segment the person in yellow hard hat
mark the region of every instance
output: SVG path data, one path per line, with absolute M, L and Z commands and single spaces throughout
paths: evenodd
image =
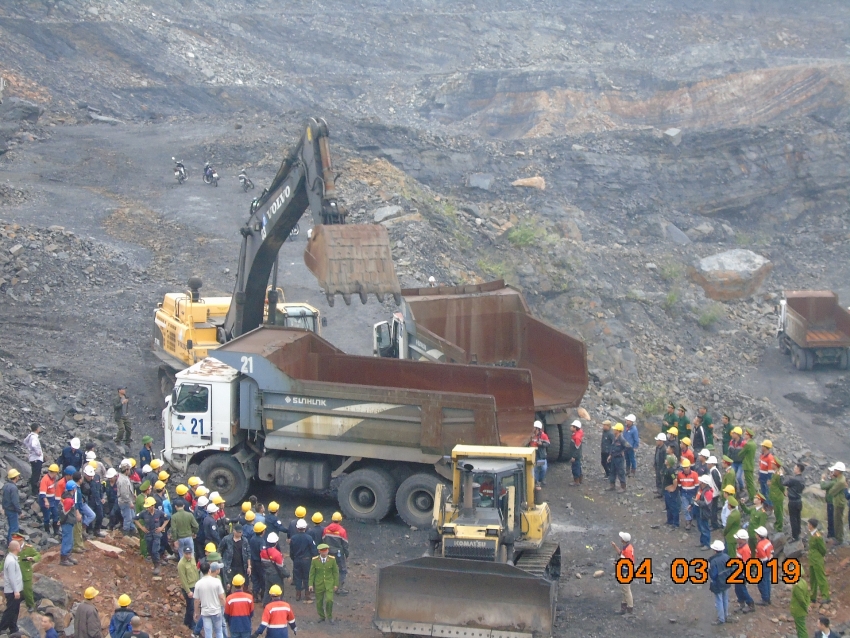
M 59 477 L 60 468 L 56 463 L 49 465 L 47 473 L 41 479 L 38 492 L 39 505 L 43 516 L 43 521 L 45 532 L 50 535 L 52 525 L 52 531 L 54 535 L 60 534 L 59 525 L 59 517 L 58 504 L 62 494 L 56 495 L 56 484 Z
M 675 456 L 678 462 L 681 456 L 681 448 L 678 436 L 678 427 L 671 427 L 666 431 L 667 439 L 666 445 L 668 454 L 671 454 Z
M 269 531 L 277 534 L 280 539 L 288 532 L 282 521 L 278 518 L 279 504 L 273 500 L 268 506 L 268 510 L 265 517 L 265 522 Z
M 609 458 L 611 465 L 611 473 L 609 479 L 609 488 L 605 491 L 614 491 L 616 488 L 616 483 L 618 479 L 621 485 L 622 491 L 626 492 L 625 459 L 626 450 L 630 448 L 629 444 L 623 437 L 624 427 L 622 423 L 616 423 L 612 429 L 615 435 L 610 447 Z
M 7 532 L 7 546 L 11 541 L 12 534 L 19 531 L 19 517 L 22 511 L 17 484 L 20 478 L 20 471 L 15 468 L 10 468 L 7 472 L 7 482 L 3 484 L 2 493 L 2 506 L 7 518 L 8 529 Z
M 93 602 L 100 592 L 95 588 L 90 586 L 84 590 L 84 600 L 80 602 L 74 614 L 74 634 L 75 638 L 102 638 L 101 620 L 98 611 Z
M 252 591 L 255 602 L 261 602 L 265 591 L 261 553 L 265 546 L 265 537 L 266 525 L 262 522 L 256 522 L 252 529 L 253 533 L 249 538 L 249 548 L 250 552 Z
M 735 425 L 730 432 L 730 439 L 727 454 L 733 461 L 732 467 L 735 472 L 736 478 L 736 494 L 742 493 L 744 488 L 744 479 L 742 467 L 742 459 L 741 457 L 744 444 L 743 437 L 743 429 Z
M 773 444 L 771 440 L 766 439 L 761 442 L 761 453 L 758 460 L 758 473 L 759 491 L 765 497 L 764 506 L 771 509 L 773 506 L 769 493 L 769 485 L 778 467 L 776 463 L 775 457 L 772 453 Z
M 241 510 L 244 514 L 245 513 L 252 509 L 251 503 L 247 501 L 246 501 L 241 504 Z
M 339 511 L 333 513 L 331 523 L 325 527 L 322 541 L 330 547 L 330 554 L 336 558 L 339 570 L 339 588 L 337 593 L 343 596 L 349 593 L 344 587 L 347 571 L 347 561 L 349 554 L 349 545 L 347 532 L 341 524 L 343 517 Z
M 297 506 L 294 512 L 295 518 L 290 521 L 287 528 L 287 533 L 288 539 L 291 539 L 296 532 L 297 534 L 297 526 L 298 520 L 305 520 L 306 525 L 306 520 L 307 511 L 304 506 Z
M 226 598 L 224 610 L 224 615 L 230 630 L 230 638 L 249 638 L 251 633 L 251 623 L 254 611 L 254 603 L 252 595 L 244 591 L 245 577 L 241 574 L 234 574 L 231 581 L 231 593 Z
M 144 535 L 144 539 L 154 567 L 153 574 L 157 576 L 160 572 L 159 566 L 162 554 L 161 545 L 162 534 L 166 527 L 168 522 L 163 511 L 156 507 L 156 499 L 150 496 L 143 501 L 143 510 L 136 515 L 136 525 L 140 532 Z
M 189 477 L 187 481 L 188 485 L 194 489 L 203 484 L 203 482 L 199 477 L 193 476 Z
M 118 599 L 118 608 L 114 613 L 110 621 L 108 631 L 110 637 L 118 638 L 125 635 L 129 636 L 132 632 L 131 620 L 137 614 L 129 607 L 132 602 L 131 598 L 126 594 L 121 594 Z
M 153 458 L 150 462 L 149 464 L 152 470 L 157 471 L 163 466 L 163 461 L 157 458 Z
M 322 522 L 324 521 L 323 516 L 320 512 L 316 512 L 312 515 L 311 519 L 313 526 L 308 529 L 307 534 L 313 539 L 317 546 L 323 542 L 324 529 L 327 525 Z

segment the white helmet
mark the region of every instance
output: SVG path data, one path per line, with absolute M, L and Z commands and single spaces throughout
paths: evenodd
M 734 537 L 739 540 L 748 540 L 748 533 L 746 529 L 740 529 L 735 533 Z
M 718 462 L 717 458 L 714 456 L 709 456 L 706 461 L 708 465 L 714 464 L 715 466 Z
M 827 469 L 830 471 L 837 471 L 844 472 L 846 471 L 845 464 L 841 461 L 837 462 L 832 466 Z
M 719 551 L 723 551 L 725 548 L 725 544 L 722 540 L 716 539 L 718 540 L 713 541 L 710 546 L 712 550 Z
M 278 542 L 279 538 L 277 534 L 273 532 L 267 536 L 267 541 L 271 544 L 275 544 Z
M 147 474 L 151 472 L 152 470 L 151 466 L 149 464 L 145 464 L 142 468 L 142 473 L 146 475 Z
M 75 450 L 79 449 L 80 445 L 80 439 L 76 437 L 75 437 L 70 440 L 70 447 Z
M 106 478 L 109 479 L 114 478 L 118 474 L 116 470 L 113 468 L 109 468 L 106 473 Z
M 619 532 L 619 537 L 625 542 L 630 542 L 631 540 L 631 536 L 629 533 L 625 532 Z
M 206 508 L 209 503 L 209 501 L 207 497 L 206 496 L 202 496 L 198 498 L 197 502 L 197 506 L 202 508 Z
M 710 457 L 710 451 L 707 449 L 701 449 L 698 455 L 701 457 L 708 458 Z
M 634 414 L 630 414 L 626 416 L 624 420 L 627 421 L 635 422 L 636 420 L 636 418 Z
M 216 499 L 218 497 L 220 497 L 220 494 L 216 491 L 212 491 L 214 492 L 209 493 L 208 497 L 210 501 L 212 501 Z
M 94 477 L 95 475 L 95 471 L 93 467 L 87 465 L 84 469 L 83 471 L 84 475 L 90 477 Z
M 533 426 L 538 429 L 543 429 L 543 423 L 539 420 L 535 420 Z
M 762 537 L 766 537 L 768 536 L 768 532 L 766 528 L 763 526 L 761 526 L 755 529 L 756 534 Z
M 576 427 L 580 429 L 582 428 L 582 425 L 580 420 L 576 419 L 571 424 L 572 427 Z
M 303 519 L 298 519 L 296 523 L 296 528 L 299 529 L 306 529 L 307 525 L 306 520 L 302 518 Z
M 711 478 L 707 475 L 703 475 L 698 477 L 698 482 L 708 485 L 712 484 L 711 483 Z
M 87 461 L 91 461 L 96 459 L 96 453 L 92 450 L 88 451 L 87 451 L 85 456 L 86 460 Z
M 209 513 L 216 513 L 218 510 L 218 506 L 213 503 L 208 503 L 210 504 L 207 504 L 205 510 Z M 199 505 L 200 503 L 200 498 L 199 500 Z
M 656 435 L 655 440 L 658 441 L 666 441 L 667 439 L 666 435 L 664 433 L 660 433 Z

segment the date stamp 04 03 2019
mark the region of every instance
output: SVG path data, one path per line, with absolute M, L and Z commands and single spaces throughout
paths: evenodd
M 745 562 L 738 558 L 730 558 L 727 563 L 723 576 L 729 585 L 759 584 L 765 576 L 773 584 L 783 583 L 794 584 L 800 579 L 802 571 L 800 560 L 793 558 L 787 558 L 781 561 L 776 558 L 764 561 L 753 558 Z M 673 560 L 670 566 L 670 577 L 674 584 L 703 584 L 709 581 L 709 561 L 703 557 L 690 559 L 678 558 Z M 637 579 L 651 585 L 654 576 L 651 558 L 644 558 L 637 567 L 629 559 L 621 558 L 616 562 L 615 577 L 620 584 L 630 584 Z

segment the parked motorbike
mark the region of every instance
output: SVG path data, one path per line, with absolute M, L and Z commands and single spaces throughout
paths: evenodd
M 207 184 L 211 184 L 217 187 L 218 183 L 219 175 L 211 165 L 208 161 L 204 166 L 203 181 Z
M 177 161 L 173 156 L 172 159 L 175 163 L 174 170 L 174 175 L 180 185 L 188 179 L 188 171 L 182 161 Z
M 244 192 L 246 192 L 250 189 L 254 189 L 254 184 L 250 178 L 247 175 L 245 170 L 240 172 L 238 177 L 241 186 Z
M 300 231 L 300 228 L 298 222 L 296 222 L 295 226 L 291 229 L 289 234 L 292 239 L 299 235 Z

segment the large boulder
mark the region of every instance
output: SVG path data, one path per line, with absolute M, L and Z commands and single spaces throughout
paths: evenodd
M 754 294 L 764 282 L 772 268 L 772 263 L 766 258 L 746 249 L 734 249 L 698 260 L 689 270 L 690 278 L 702 287 L 709 298 L 721 301 L 726 301 L 746 298 Z
M 27 121 L 32 123 L 36 123 L 44 111 L 43 107 L 37 104 L 18 98 L 13 97 L 5 101 L 0 109 L 0 120 L 10 122 L 14 122 Z
M 33 585 L 33 592 L 35 601 L 39 601 L 45 598 L 49 599 L 54 605 L 65 606 L 68 601 L 68 595 L 64 585 L 59 581 L 44 575 L 37 575 Z

